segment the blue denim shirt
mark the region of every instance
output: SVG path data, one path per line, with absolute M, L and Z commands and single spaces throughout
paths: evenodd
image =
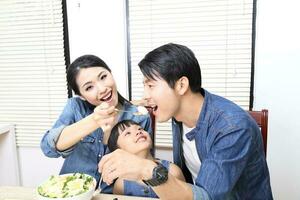
M 137 182 L 135 181 L 125 180 L 123 181 L 124 187 L 123 185 L 124 191 L 124 195 L 132 196 L 149 197 L 154 198 L 158 198 L 158 197 L 151 187 L 145 185 Z M 160 162 L 162 165 L 168 169 L 169 169 L 170 163 L 170 161 L 164 160 L 160 160 Z
M 232 102 L 219 96 L 210 93 L 206 91 L 202 91 L 204 98 L 202 109 L 195 128 L 185 135 L 190 140 L 195 140 L 196 147 L 201 164 L 195 183 L 193 183 L 190 173 L 185 164 L 182 147 L 182 124 L 173 119 L 172 123 L 173 137 L 173 151 L 174 161 L 182 170 L 185 176 L 186 180 L 192 184 L 193 195 L 195 200 L 205 199 L 220 200 L 230 199 L 243 200 L 259 200 L 268 200 L 273 199 L 271 190 L 269 173 L 264 153 L 261 133 L 259 128 L 254 120 L 241 108 Z
M 79 121 L 92 113 L 95 107 L 87 102 L 82 100 L 78 97 L 74 97 L 69 99 L 63 111 L 54 125 L 51 129 L 46 132 L 41 141 L 40 145 L 43 152 L 46 156 L 51 157 L 58 157 L 62 156 L 65 160 L 61 169 L 60 174 L 79 172 L 85 173 L 90 175 L 96 178 L 97 182 L 99 181 L 100 177 L 98 170 L 98 164 L 103 155 L 109 152 L 107 146 L 102 143 L 103 136 L 103 132 L 101 128 L 97 129 L 84 138 L 79 142 L 71 148 L 61 152 L 56 149 L 56 142 L 60 134 L 65 127 L 69 125 Z M 135 121 L 141 125 L 144 129 L 152 135 L 151 120 L 149 115 L 142 115 L 136 116 L 131 113 L 138 111 L 136 107 L 126 102 L 125 103 L 123 109 L 129 111 L 134 111 L 132 112 L 123 112 L 119 118 L 119 121 L 126 119 L 131 119 Z

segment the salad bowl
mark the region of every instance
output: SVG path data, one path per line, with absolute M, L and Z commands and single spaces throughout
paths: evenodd
M 86 174 L 80 173 L 70 173 L 72 174 L 56 175 L 52 175 L 45 181 L 40 185 L 36 189 L 38 200 L 90 200 L 92 197 L 95 190 L 96 184 L 96 180 L 91 176 Z

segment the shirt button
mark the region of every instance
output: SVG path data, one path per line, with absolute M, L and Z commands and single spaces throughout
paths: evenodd
M 148 188 L 144 188 L 144 193 L 147 194 L 150 192 Z
M 99 153 L 98 157 L 102 157 L 101 153 L 100 155 Z
M 100 143 L 103 141 L 99 140 L 99 144 Z

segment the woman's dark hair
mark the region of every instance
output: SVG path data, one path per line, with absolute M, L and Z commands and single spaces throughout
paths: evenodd
M 75 93 L 75 94 L 80 95 L 80 92 L 78 86 L 76 82 L 76 78 L 80 70 L 85 68 L 96 67 L 102 67 L 111 72 L 111 70 L 108 66 L 103 60 L 98 57 L 94 55 L 84 55 L 79 57 L 70 64 L 67 69 L 67 82 L 70 87 Z M 124 104 L 125 101 L 128 102 L 123 96 L 118 93 L 118 101 L 122 104 Z
M 190 87 L 193 93 L 201 92 L 201 73 L 200 66 L 194 54 L 190 49 L 185 46 L 177 44 L 170 43 L 159 47 L 148 53 L 138 64 L 143 75 L 149 79 L 156 80 L 156 77 L 161 78 L 167 82 L 170 87 L 174 89 L 175 84 L 182 76 L 186 76 L 188 78 Z
M 133 125 L 139 125 L 138 123 L 132 120 L 123 120 L 119 122 L 112 128 L 111 133 L 108 140 L 108 147 L 111 153 L 112 152 L 120 147 L 117 145 L 117 141 L 120 133 L 126 129 L 127 128 Z

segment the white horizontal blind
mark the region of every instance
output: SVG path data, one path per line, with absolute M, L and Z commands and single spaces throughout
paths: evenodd
M 170 42 L 182 44 L 188 46 L 195 54 L 201 66 L 202 78 L 203 87 L 211 92 L 225 97 L 235 102 L 244 108 L 248 110 L 250 91 L 251 65 L 252 12 L 253 4 L 253 0 L 129 0 L 129 19 L 132 84 L 132 99 L 141 99 L 143 91 L 142 75 L 137 65 L 146 53 L 157 47 Z M 156 146 L 172 146 L 170 123 L 157 124 L 156 141 Z
M 62 4 L 61 0 L 0 0 L 0 97 L 0 123 L 10 123 L 15 125 L 16 129 L 16 138 L 18 146 L 38 146 L 42 135 L 50 128 L 62 109 L 67 99 L 67 94 L 64 52 Z

